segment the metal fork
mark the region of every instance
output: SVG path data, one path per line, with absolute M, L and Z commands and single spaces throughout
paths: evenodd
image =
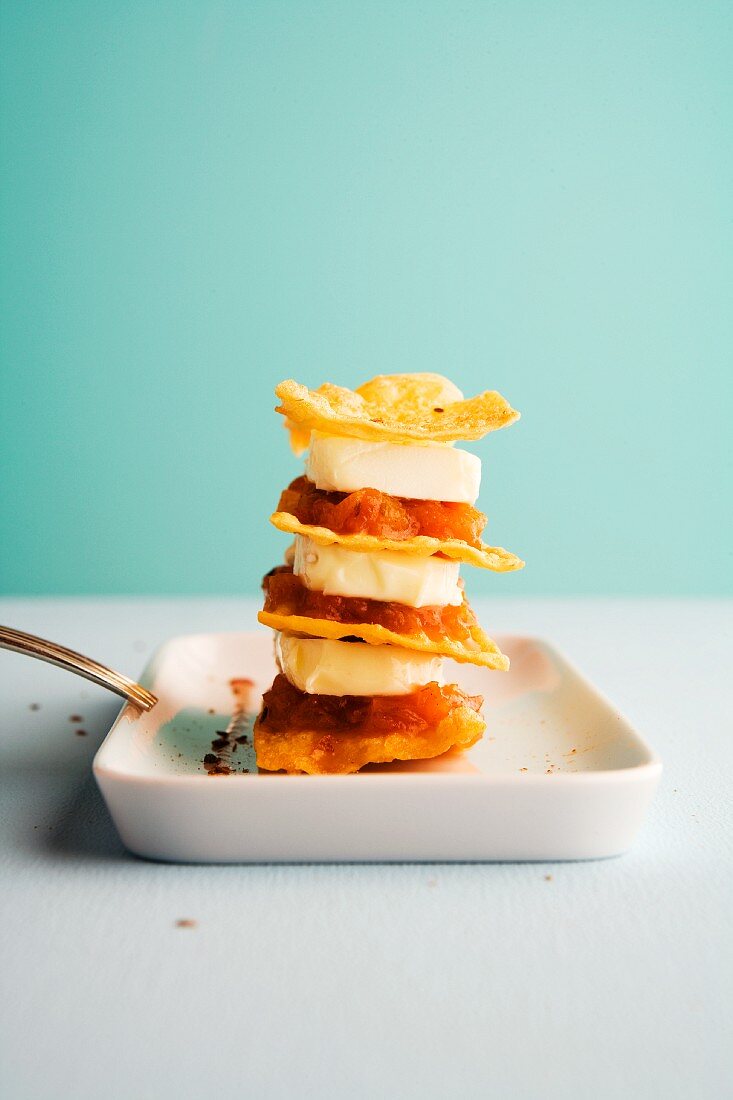
M 0 626 L 0 647 L 40 659 L 77 674 L 126 698 L 143 711 L 149 711 L 158 702 L 157 697 L 135 682 L 121 674 L 77 652 L 36 636 L 7 627 Z

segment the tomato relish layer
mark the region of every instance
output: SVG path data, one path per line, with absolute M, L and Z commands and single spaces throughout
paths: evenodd
M 401 541 L 420 536 L 443 540 L 460 540 L 478 549 L 482 546 L 480 536 L 487 523 L 487 517 L 471 505 L 438 501 L 406 499 L 390 496 L 375 489 L 366 488 L 350 493 L 331 492 L 317 489 L 304 475 L 295 479 L 280 497 L 278 511 L 290 513 L 302 524 L 324 527 L 339 535 L 365 534 L 393 541 Z
M 481 737 L 486 725 L 478 712 L 483 702 L 481 696 L 468 696 L 455 685 L 442 686 L 432 682 L 404 696 L 345 696 L 309 695 L 299 691 L 280 673 L 263 699 L 263 707 L 254 727 L 254 742 L 258 766 L 269 771 L 304 772 L 312 774 L 343 774 L 355 772 L 368 763 L 382 763 L 395 760 L 424 759 L 440 755 L 453 747 L 468 748 Z
M 341 544 L 344 548 L 362 552 L 393 550 L 419 556 L 440 555 L 496 572 L 507 572 L 523 568 L 524 562 L 510 551 L 481 542 L 480 536 L 487 518 L 470 505 L 435 501 L 410 500 L 391 496 L 374 489 L 363 489 L 349 493 L 319 490 L 306 477 L 299 477 L 282 493 L 277 511 L 271 515 L 270 522 L 281 531 L 308 537 L 322 545 Z M 410 534 L 415 529 L 422 533 Z
M 414 608 L 401 604 L 358 597 L 330 595 L 307 588 L 288 565 L 276 568 L 264 578 L 265 604 L 258 617 L 260 622 L 277 630 L 333 639 L 354 636 L 372 644 L 386 643 L 450 657 L 456 660 L 504 670 L 510 666 L 508 660 L 480 627 L 473 611 L 465 600 L 460 605 L 434 606 Z

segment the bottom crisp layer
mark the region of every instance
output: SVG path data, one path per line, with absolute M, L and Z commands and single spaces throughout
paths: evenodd
M 478 712 L 482 704 L 481 696 L 467 696 L 454 685 L 442 687 L 433 682 L 406 696 L 390 697 L 331 696 L 309 695 L 299 691 L 280 674 L 264 697 L 262 710 L 255 724 L 254 741 L 258 767 L 271 771 L 304 772 L 311 774 L 345 774 L 355 772 L 368 763 L 380 763 L 398 760 L 425 759 L 439 755 L 455 747 L 468 748 L 482 736 L 486 725 Z

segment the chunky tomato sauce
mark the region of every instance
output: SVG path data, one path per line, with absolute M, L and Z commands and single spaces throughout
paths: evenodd
M 480 536 L 487 522 L 486 515 L 467 504 L 397 498 L 368 487 L 349 494 L 319 490 L 304 475 L 293 481 L 281 495 L 278 510 L 292 514 L 303 524 L 322 526 L 338 534 L 365 534 L 391 540 L 406 540 L 416 536 L 425 536 L 442 540 L 453 539 L 464 541 L 477 548 L 481 546 Z
M 424 686 L 405 696 L 335 696 L 306 694 L 294 687 L 283 674 L 278 674 L 270 690 L 264 694 L 259 725 L 269 732 L 282 733 L 309 731 L 380 734 L 399 733 L 420 733 L 434 729 L 457 706 L 466 706 L 478 713 L 483 703 L 482 696 L 467 696 L 455 684 L 442 687 L 434 682 Z
M 375 624 L 398 634 L 414 635 L 424 632 L 431 640 L 438 641 L 448 636 L 452 641 L 468 641 L 471 637 L 471 630 L 478 624 L 475 615 L 466 603 L 455 606 L 413 608 L 393 602 L 383 602 L 367 598 L 330 595 L 308 589 L 298 576 L 294 575 L 290 566 L 282 566 L 275 569 L 262 580 L 265 597 L 264 611 L 271 614 L 304 616 L 335 621 L 345 625 L 358 624 Z

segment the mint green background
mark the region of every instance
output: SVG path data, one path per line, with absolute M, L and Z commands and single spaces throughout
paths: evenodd
M 471 589 L 484 594 L 713 593 L 731 589 L 730 485 L 732 228 L 731 77 L 733 6 L 728 2 L 400 3 L 4 2 L 2 6 L 2 589 L 12 592 L 253 592 L 286 543 L 266 522 L 282 485 L 298 472 L 273 409 L 272 388 L 281 377 L 354 384 L 379 372 L 429 370 L 450 374 L 466 391 L 498 387 L 524 415 L 520 424 L 479 443 L 490 538 L 527 557 L 525 573 L 499 578 L 473 570 Z

